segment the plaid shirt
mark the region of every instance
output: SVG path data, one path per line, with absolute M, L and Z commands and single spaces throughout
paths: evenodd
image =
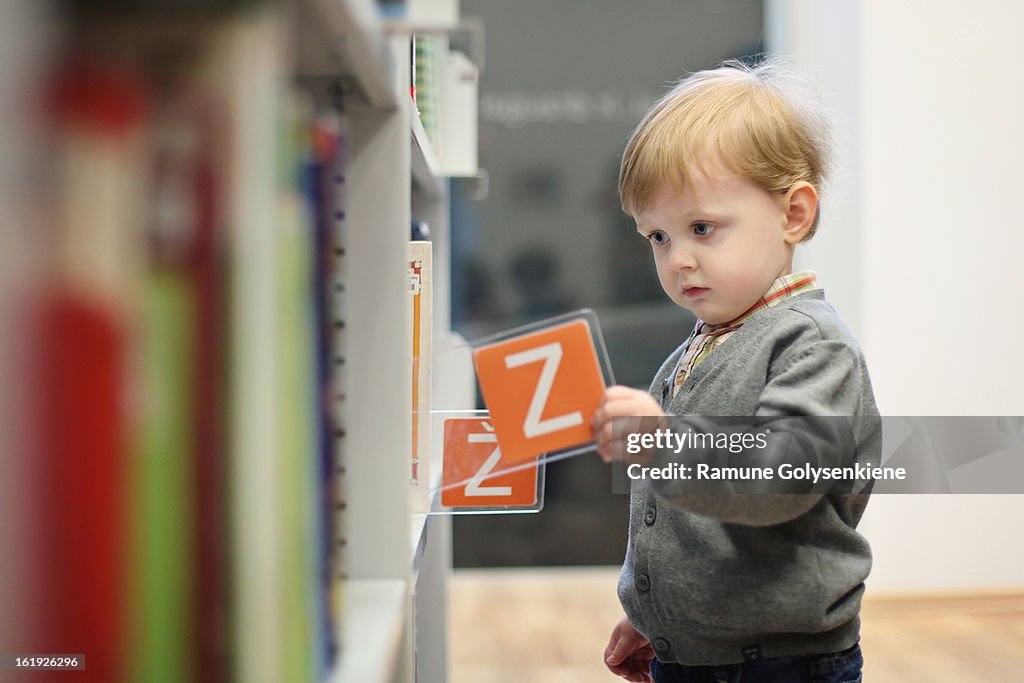
M 814 271 L 801 271 L 779 277 L 764 295 L 748 310 L 732 321 L 718 325 L 711 325 L 698 319 L 693 331 L 684 344 L 685 349 L 677 366 L 672 393 L 673 397 L 677 394 L 689 373 L 716 348 L 723 343 L 753 315 L 762 308 L 769 308 L 792 296 L 819 288 Z

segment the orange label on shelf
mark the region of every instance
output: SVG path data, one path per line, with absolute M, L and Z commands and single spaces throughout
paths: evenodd
M 513 463 L 526 461 L 541 454 L 587 443 L 593 439 L 590 421 L 603 396 L 605 386 L 588 324 L 581 319 L 476 349 L 473 354 L 478 380 L 506 462 Z
M 528 506 L 537 504 L 537 491 L 538 471 L 536 465 L 511 472 L 502 473 L 508 466 L 498 445 L 497 436 L 488 418 L 454 418 L 444 421 L 444 448 L 442 482 L 443 488 L 465 481 L 462 485 L 443 489 L 441 496 L 442 506 L 449 507 Z

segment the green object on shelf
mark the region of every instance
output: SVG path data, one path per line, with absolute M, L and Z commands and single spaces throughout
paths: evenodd
M 314 402 L 315 364 L 311 247 L 314 236 L 312 217 L 300 188 L 304 157 L 310 153 L 308 128 L 312 120 L 311 112 L 296 95 L 289 93 L 279 125 L 280 148 L 277 164 L 278 204 L 276 263 L 277 301 L 273 303 L 279 314 L 276 347 L 278 357 L 277 394 L 279 398 L 279 444 L 277 461 L 281 515 L 280 533 L 281 561 L 282 651 L 283 681 L 313 681 L 316 652 L 314 637 L 317 625 L 313 601 L 318 593 L 315 538 L 310 531 L 314 525 L 312 510 L 316 495 L 311 474 L 316 445 L 314 437 L 316 406 Z
M 191 362 L 194 336 L 193 323 L 195 315 L 186 275 L 168 270 L 159 270 L 148 276 L 142 349 L 143 380 L 141 445 L 135 462 L 130 511 L 133 533 L 133 622 L 128 634 L 131 651 L 129 679 L 154 683 L 182 683 L 194 680 L 191 630 L 194 624 L 193 547 L 192 511 L 194 503 L 193 479 L 194 445 L 191 411 L 194 388 Z
M 429 141 L 436 147 L 438 142 L 439 91 L 437 68 L 438 52 L 437 37 L 430 35 L 417 35 L 415 42 L 415 61 L 416 65 L 415 76 L 416 106 L 425 132 Z

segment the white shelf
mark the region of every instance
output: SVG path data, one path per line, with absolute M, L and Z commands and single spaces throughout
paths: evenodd
M 414 571 L 421 555 L 426 542 L 427 521 L 429 517 L 427 513 L 414 513 L 411 520 L 410 541 L 412 564 Z
M 338 336 L 338 355 L 358 361 L 344 364 L 335 378 L 358 399 L 337 403 L 335 417 L 344 428 L 341 450 L 344 469 L 338 482 L 347 507 L 338 513 L 337 527 L 345 548 L 339 569 L 346 576 L 341 593 L 340 656 L 328 679 L 332 683 L 414 683 L 440 683 L 446 679 L 447 578 L 450 571 L 450 517 L 426 515 L 407 489 L 412 423 L 388 417 L 409 409 L 403 398 L 412 395 L 411 375 L 403 363 L 408 322 L 401 314 L 409 301 L 405 278 L 399 276 L 407 265 L 406 247 L 412 216 L 428 222 L 435 245 L 435 334 L 449 335 L 447 260 L 448 226 L 447 185 L 439 159 L 410 98 L 411 37 L 379 18 L 374 0 L 300 0 L 296 5 L 298 79 L 324 106 L 340 96 L 348 119 L 348 161 L 342 223 L 346 259 L 340 273 L 335 304 L 346 322 L 346 332 Z M 471 405 L 475 398 L 468 353 L 458 374 L 458 400 L 445 405 Z M 431 488 L 435 495 L 442 479 L 440 467 L 431 467 Z M 448 385 L 452 374 L 434 373 L 434 379 Z M 381 455 L 375 459 L 355 457 L 368 451 Z
M 428 541 L 429 528 L 431 519 L 427 513 L 423 512 L 411 514 L 410 543 L 412 568 L 414 580 L 418 571 L 425 547 Z M 431 509 L 438 503 L 441 493 L 440 488 L 442 484 L 442 469 L 439 461 L 436 466 L 432 461 L 431 466 L 430 503 Z
M 320 40 L 301 40 L 296 47 L 298 52 L 298 75 L 304 78 L 322 78 L 345 81 L 341 84 L 346 100 L 346 107 L 363 105 L 371 108 L 394 109 L 399 105 L 389 57 L 385 32 L 372 0 L 302 0 L 299 13 L 303 36 L 311 34 L 320 36 Z
M 412 155 L 411 162 L 413 179 L 422 194 L 428 197 L 435 198 L 440 197 L 442 192 L 439 163 L 430 141 L 427 136 L 419 116 L 414 113 L 411 117 Z
M 389 683 L 393 680 L 395 664 L 404 633 L 409 604 L 407 582 L 399 579 L 381 580 L 349 580 L 344 585 L 344 616 L 341 627 L 340 660 L 330 679 L 331 683 Z

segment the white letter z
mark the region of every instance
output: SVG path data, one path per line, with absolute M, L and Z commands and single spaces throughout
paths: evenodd
M 559 342 L 549 344 L 517 353 L 506 357 L 505 361 L 508 369 L 540 361 L 544 363 L 536 389 L 532 397 L 523 427 L 526 438 L 532 438 L 582 424 L 584 419 L 579 411 L 543 420 L 540 419 L 546 405 L 562 356 L 562 347 Z

